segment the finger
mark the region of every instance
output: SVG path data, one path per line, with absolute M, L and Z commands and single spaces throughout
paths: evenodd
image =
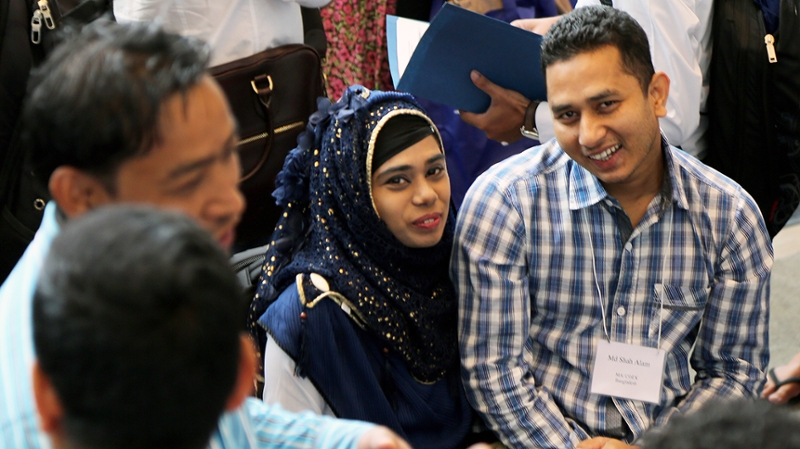
M 411 445 L 406 441 L 402 438 L 398 436 L 396 436 L 398 449 L 412 449 Z
M 369 449 L 401 449 L 401 447 L 396 439 L 388 435 L 382 435 L 384 434 L 373 437 L 369 445 Z
M 602 444 L 595 442 L 587 441 L 585 441 L 580 443 L 574 448 L 577 449 L 600 449 L 602 448 Z
M 470 77 L 474 85 L 491 96 L 494 97 L 498 89 L 502 89 L 500 87 L 492 82 L 476 70 L 471 70 Z
M 358 449 L 405 449 L 409 447 L 403 440 L 388 429 L 383 427 L 377 427 L 367 431 L 360 439 L 357 446 Z
M 484 114 L 479 114 L 460 110 L 459 113 L 460 118 L 466 123 L 473 126 L 480 128 L 483 123 L 482 118 Z
M 604 437 L 593 437 L 595 438 L 588 439 L 581 442 L 576 446 L 576 449 L 603 449 L 608 444 L 614 440 L 610 438 Z
M 774 381 L 773 383 L 771 379 L 768 379 L 763 389 L 761 394 L 761 398 L 766 398 L 770 395 L 775 391 L 775 386 Z
M 532 26 L 531 19 L 519 19 L 512 21 L 510 24 L 513 26 L 530 31 Z
M 778 404 L 783 404 L 787 402 L 791 399 L 799 395 L 800 395 L 800 384 L 794 383 L 783 385 L 783 386 L 768 396 L 768 401 Z
M 587 440 L 581 441 L 576 447 L 576 449 L 598 449 L 602 448 L 605 442 L 605 438 L 601 437 L 596 437 Z

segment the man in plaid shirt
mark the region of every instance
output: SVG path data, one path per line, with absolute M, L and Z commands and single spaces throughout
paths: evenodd
M 665 115 L 670 79 L 653 69 L 646 35 L 636 21 L 622 11 L 599 6 L 579 9 L 563 17 L 548 33 L 542 44 L 542 65 L 545 72 L 548 98 L 555 123 L 556 139 L 497 164 L 478 179 L 467 194 L 459 216 L 451 270 L 460 299 L 460 339 L 463 377 L 472 405 L 507 446 L 517 448 L 626 448 L 647 429 L 714 399 L 758 395 L 768 360 L 768 298 L 773 252 L 762 218 L 752 198 L 739 185 L 666 142 L 657 120 Z M 633 360 L 646 352 L 650 368 L 634 382 L 614 382 L 615 378 L 637 374 L 628 367 L 617 370 L 618 360 Z

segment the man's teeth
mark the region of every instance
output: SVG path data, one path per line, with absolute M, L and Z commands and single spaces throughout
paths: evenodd
M 601 153 L 595 155 L 587 156 L 591 159 L 601 161 L 606 161 L 619 149 L 621 145 L 617 144 Z

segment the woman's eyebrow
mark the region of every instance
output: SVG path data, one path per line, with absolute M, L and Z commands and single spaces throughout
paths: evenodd
M 442 153 L 429 158 L 426 162 L 426 164 L 431 164 L 439 161 L 443 159 L 445 159 L 445 155 Z
M 411 165 L 399 165 L 401 166 L 396 166 L 379 171 L 378 176 L 378 177 L 382 177 L 389 174 L 400 172 L 404 172 L 409 170 L 413 168 Z
M 384 170 L 379 170 L 378 177 L 382 177 L 389 174 L 411 170 L 413 167 L 407 164 L 405 165 L 401 165 L 388 168 Z M 428 159 L 424 164 L 429 165 L 439 161 L 446 158 L 444 154 L 438 154 Z

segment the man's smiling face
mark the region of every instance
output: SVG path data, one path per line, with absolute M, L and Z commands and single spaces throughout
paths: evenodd
M 549 65 L 546 70 L 548 100 L 554 117 L 554 130 L 559 144 L 570 157 L 598 178 L 611 195 L 614 189 L 637 185 L 643 180 L 660 174 L 663 166 L 658 118 L 666 114 L 665 106 L 670 80 L 662 73 L 655 73 L 645 94 L 637 78 L 624 70 L 619 50 L 613 46 L 604 46 L 592 51 L 580 53 L 573 57 Z

